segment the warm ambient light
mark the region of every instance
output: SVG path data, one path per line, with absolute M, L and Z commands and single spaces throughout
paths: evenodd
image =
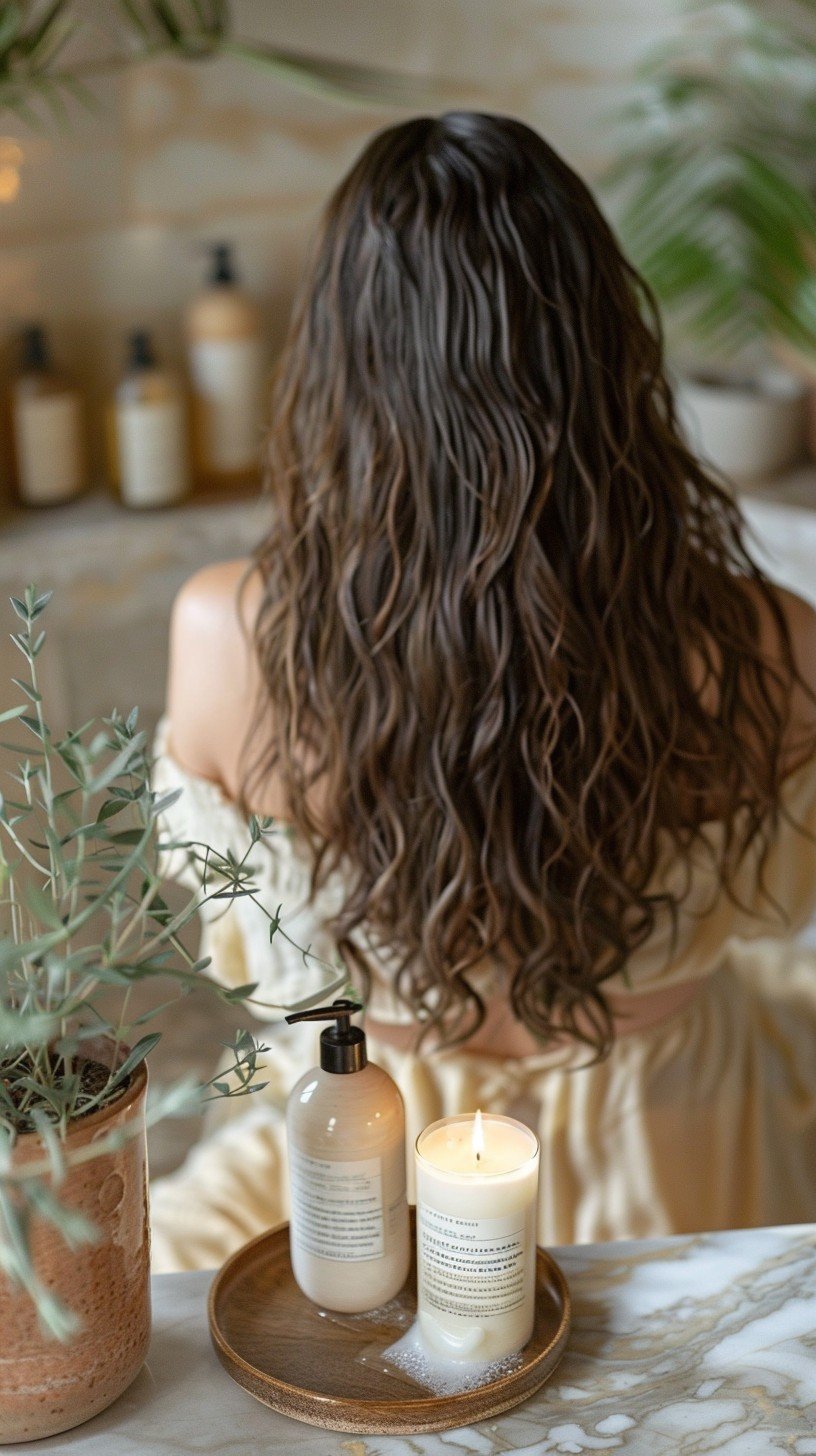
M 8 137 L 0 137 L 0 163 L 5 163 L 17 167 L 23 162 L 23 151 L 21 146 L 14 138 Z
M 476 1160 L 480 1162 L 484 1147 L 484 1135 L 481 1111 L 477 1110 L 474 1120 L 472 1135 L 472 1145 Z
M 0 203 L 10 203 L 17 197 L 20 187 L 20 177 L 19 168 L 23 160 L 23 152 L 21 147 L 13 138 L 0 136 Z
M 9 164 L 0 166 L 0 203 L 8 203 L 14 201 L 19 191 L 20 185 L 20 172 L 13 166 Z

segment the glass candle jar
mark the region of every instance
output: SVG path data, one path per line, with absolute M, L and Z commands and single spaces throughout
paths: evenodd
M 458 1361 L 495 1362 L 519 1350 L 530 1338 L 534 1326 L 539 1145 L 536 1137 L 524 1124 L 505 1116 L 476 1113 L 435 1121 L 420 1134 L 416 1146 L 418 1318 L 422 1340 L 431 1354 Z

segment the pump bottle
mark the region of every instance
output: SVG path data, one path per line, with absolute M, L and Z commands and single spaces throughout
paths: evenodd
M 212 246 L 212 265 L 206 285 L 193 300 L 187 312 L 186 328 L 193 397 L 195 458 L 198 482 L 206 489 L 231 487 L 253 478 L 258 473 L 264 421 L 263 398 L 265 363 L 259 313 L 254 301 L 239 286 L 230 245 L 221 242 Z
M 123 503 L 133 509 L 168 506 L 184 497 L 188 489 L 188 442 L 184 399 L 180 383 L 175 374 L 158 363 L 150 337 L 144 330 L 131 334 L 126 372 L 116 391 L 115 430 L 118 481 Z
M 44 330 L 38 325 L 31 325 L 23 332 L 20 367 L 12 388 L 12 411 L 17 487 L 20 500 L 25 505 L 46 506 L 65 502 L 78 496 L 86 488 L 86 461 L 80 396 L 73 384 L 53 367 Z
M 352 1001 L 343 999 L 286 1017 L 287 1022 L 326 1020 L 334 1023 L 320 1035 L 320 1064 L 301 1078 L 288 1097 L 287 1114 L 291 1204 L 290 1247 L 294 1276 L 305 1296 L 334 1312 L 359 1313 L 376 1309 L 397 1295 L 409 1274 L 410 1245 L 406 1182 L 404 1106 L 397 1086 L 384 1070 L 368 1061 L 364 1030 L 351 1024 L 351 1016 L 361 1008 Z

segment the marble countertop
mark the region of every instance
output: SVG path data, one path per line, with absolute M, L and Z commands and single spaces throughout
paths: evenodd
M 211 1352 L 204 1305 L 211 1274 L 168 1275 L 154 1278 L 154 1332 L 148 1362 L 132 1387 L 110 1410 L 74 1432 L 27 1446 L 27 1450 L 73 1456 L 185 1456 L 255 1456 L 258 1452 L 305 1456 L 431 1456 L 444 1452 L 475 1453 L 479 1456 L 565 1456 L 569 1453 L 611 1453 L 630 1456 L 816 1456 L 816 1224 L 554 1250 L 573 1288 L 574 1320 L 568 1351 L 550 1383 L 523 1405 L 500 1418 L 457 1431 L 417 1437 L 363 1438 L 316 1430 L 269 1411 L 232 1383 Z

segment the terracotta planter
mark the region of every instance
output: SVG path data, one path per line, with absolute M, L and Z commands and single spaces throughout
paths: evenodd
M 87 1216 L 99 1229 L 100 1241 L 71 1252 L 53 1227 L 35 1218 L 32 1231 L 35 1264 L 40 1279 L 83 1320 L 83 1328 L 65 1345 L 43 1334 L 30 1300 L 0 1272 L 0 1442 L 26 1442 L 65 1431 L 101 1412 L 127 1388 L 143 1365 L 150 1333 L 149 1252 L 146 1150 L 143 1118 L 148 1075 L 142 1065 L 121 1098 L 110 1107 L 78 1120 L 68 1132 L 66 1152 L 86 1147 L 116 1128 L 137 1123 L 140 1129 L 117 1151 L 99 1156 L 68 1171 L 59 1191 L 60 1199 Z M 21 1136 L 13 1152 L 15 1165 L 42 1160 L 44 1150 L 37 1134 Z

